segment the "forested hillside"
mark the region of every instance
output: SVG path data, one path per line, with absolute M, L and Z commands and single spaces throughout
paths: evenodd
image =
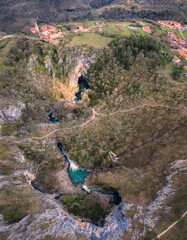
M 0 3 L 0 31 L 10 32 L 15 31 L 28 30 L 31 25 L 37 20 L 48 22 L 52 22 L 56 23 L 66 21 L 90 19 L 94 19 L 96 16 L 102 19 L 114 19 L 118 20 L 125 19 L 142 18 L 155 20 L 162 19 L 173 19 L 185 22 L 186 20 L 187 4 L 183 1 L 169 1 L 147 0 L 143 1 L 137 0 L 131 3 L 127 3 L 127 1 L 117 0 L 70 0 L 71 1 L 63 0 L 43 0 L 39 1 L 35 0 L 2 0 Z

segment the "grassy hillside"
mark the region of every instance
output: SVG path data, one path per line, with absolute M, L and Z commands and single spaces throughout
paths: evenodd
M 98 34 L 94 33 L 83 33 L 77 36 L 73 37 L 72 41 L 66 46 L 71 46 L 69 47 L 77 46 L 86 45 L 91 46 L 97 48 L 102 48 L 108 45 L 112 39 L 112 38 L 102 36 Z

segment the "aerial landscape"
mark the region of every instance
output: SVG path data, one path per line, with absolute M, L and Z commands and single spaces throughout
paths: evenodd
M 0 240 L 155 240 L 187 240 L 187 180 L 186 176 L 187 164 L 187 2 L 181 0 L 0 0 Z

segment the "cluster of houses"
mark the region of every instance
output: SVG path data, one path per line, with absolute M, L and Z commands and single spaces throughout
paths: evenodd
M 48 42 L 53 44 L 57 44 L 59 43 L 59 39 L 63 37 L 63 33 L 56 29 L 56 27 L 49 25 L 46 24 L 40 27 L 38 27 L 37 23 L 35 23 L 35 27 L 30 28 L 30 30 L 33 34 L 37 34 L 41 37 L 40 38 Z M 100 31 L 102 31 L 102 27 L 105 26 L 104 22 L 102 21 L 96 21 L 92 26 L 85 28 L 83 26 L 79 26 L 75 29 L 72 30 L 72 32 L 79 33 L 86 32 L 90 32 L 93 28 L 97 28 Z
M 175 33 L 169 32 L 168 33 L 168 37 L 173 46 L 177 47 L 179 51 L 179 52 L 187 61 L 187 44 L 185 40 L 177 38 L 174 34 Z M 176 28 L 180 29 L 182 27 L 180 23 L 179 22 L 171 21 L 159 21 L 157 22 L 168 27 L 172 28 Z
M 158 23 L 169 27 L 172 28 L 178 27 L 176 28 L 181 27 L 181 24 L 179 22 L 173 21 L 163 21 L 159 20 Z
M 177 48 L 180 55 L 184 57 L 185 60 L 187 60 L 187 45 L 186 41 L 182 39 L 176 38 L 175 34 L 175 30 L 173 34 L 173 32 L 168 32 L 168 38 L 172 45 L 176 47 Z M 157 22 L 165 26 L 169 27 L 173 29 L 179 29 L 182 27 L 180 23 L 175 21 L 159 21 Z M 180 58 L 175 55 L 172 61 L 174 65 L 178 66 L 183 63 L 182 62 Z M 185 66 L 186 73 L 185 74 L 187 78 L 187 66 Z
M 36 34 L 37 33 L 40 37 L 41 38 L 44 40 L 50 42 L 48 43 L 57 44 L 59 43 L 59 38 L 62 37 L 62 33 L 57 30 L 54 26 L 48 25 L 46 24 L 42 26 L 39 28 L 37 24 L 35 22 L 35 27 L 33 27 L 30 29 L 32 33 Z
M 137 21 L 138 24 L 143 27 L 142 29 L 146 32 L 150 34 L 151 32 L 151 31 L 150 27 L 145 25 L 142 21 Z

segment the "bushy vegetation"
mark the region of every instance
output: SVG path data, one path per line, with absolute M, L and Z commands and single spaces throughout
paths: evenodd
M 98 221 L 103 220 L 106 216 L 109 210 L 109 207 L 104 206 L 97 198 L 95 195 L 95 197 L 87 195 L 86 197 L 79 194 L 74 194 L 76 195 L 69 195 L 62 198 L 62 203 L 67 207 L 68 211 L 69 211 L 75 215 L 83 218 L 87 218 L 91 220 L 92 220 L 93 223 L 97 224 Z
M 43 210 L 43 202 L 41 198 L 37 197 L 36 193 L 28 186 L 27 187 L 23 186 L 21 190 L 19 187 L 13 187 L 6 189 L 1 190 L 0 197 L 0 213 L 3 214 L 5 220 L 9 223 L 14 223 L 19 221 L 23 218 L 29 214 L 39 212 Z
M 96 62 L 97 63 L 92 64 L 89 70 L 90 78 L 90 86 L 92 91 L 89 94 L 91 105 L 97 104 L 99 99 L 105 99 L 116 91 L 118 91 L 117 87 L 121 86 L 126 94 L 127 97 L 132 98 L 137 98 L 145 95 L 148 91 L 148 84 L 147 84 L 150 80 L 155 78 L 155 75 L 158 68 L 162 68 L 166 63 L 170 61 L 170 56 L 162 51 L 162 47 L 160 43 L 149 37 L 141 36 L 136 37 L 132 36 L 125 39 L 117 39 L 113 40 L 110 44 L 110 48 L 104 49 L 101 53 Z M 138 75 L 136 74 L 142 69 L 137 67 L 141 65 L 144 70 L 146 67 L 146 72 L 144 75 L 144 79 L 141 80 L 141 74 L 143 73 L 139 72 L 139 80 L 133 76 L 130 81 L 131 72 L 138 71 L 133 75 Z
M 160 54 L 161 46 L 162 45 L 158 42 L 156 42 L 153 38 L 142 36 L 140 36 L 136 37 L 132 36 L 124 40 L 122 40 L 116 39 L 112 41 L 110 45 L 111 47 L 114 52 L 114 56 L 125 69 L 129 70 L 134 60 L 140 52 L 144 52 L 142 53 L 146 56 L 149 54 L 147 53 L 153 52 L 157 54 L 158 55 Z
M 185 72 L 185 70 L 184 65 L 177 66 L 173 65 L 172 68 L 171 77 L 172 75 L 173 79 L 180 81 L 182 75 L 183 76 Z

